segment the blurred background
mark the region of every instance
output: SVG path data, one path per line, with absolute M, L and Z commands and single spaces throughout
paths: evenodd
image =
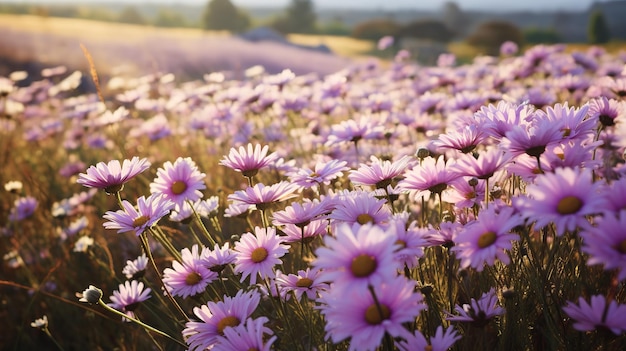
M 497 55 L 500 44 L 507 40 L 518 43 L 521 48 L 536 44 L 566 43 L 575 50 L 590 44 L 603 44 L 610 50 L 620 50 L 626 38 L 626 0 L 531 0 L 512 2 L 492 0 L 426 1 L 404 0 L 274 0 L 270 1 L 248 0 L 125 1 L 121 0 L 41 1 L 3 1 L 0 6 L 0 75 L 6 75 L 13 70 L 39 71 L 43 68 L 61 65 L 77 69 L 86 68 L 86 61 L 80 47 L 81 42 L 91 53 L 100 74 L 142 74 L 164 71 L 190 77 L 213 71 L 227 70 L 243 74 L 248 67 L 260 65 L 272 73 L 288 68 L 299 74 L 312 72 L 327 74 L 342 69 L 355 59 L 376 57 L 383 60 L 389 59 L 400 50 L 407 50 L 413 59 L 423 64 L 434 64 L 441 53 L 454 53 L 459 64 L 481 54 Z M 391 46 L 383 48 L 377 47 L 377 41 L 386 36 L 394 37 Z

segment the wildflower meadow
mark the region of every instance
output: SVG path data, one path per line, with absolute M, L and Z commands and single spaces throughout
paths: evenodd
M 0 250 L 3 256 L 0 283 L 0 344 L 3 350 L 252 350 L 353 351 L 534 350 L 626 350 L 626 341 L 626 85 L 626 53 L 610 53 L 597 46 L 571 53 L 562 45 L 539 45 L 520 51 L 513 43 L 505 43 L 499 56 L 481 56 L 468 63 L 457 63 L 454 55 L 442 55 L 436 66 L 418 65 L 402 50 L 389 62 L 360 60 L 333 74 L 268 73 L 258 66 L 239 76 L 227 71 L 208 73 L 201 79 L 184 81 L 165 71 L 139 77 L 114 76 L 97 79 L 97 64 L 90 72 L 72 72 L 63 66 L 44 69 L 38 77 L 18 71 L 0 79 Z

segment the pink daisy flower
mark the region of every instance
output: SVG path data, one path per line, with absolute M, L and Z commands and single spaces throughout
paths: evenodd
M 405 178 L 399 182 L 398 187 L 404 190 L 414 192 L 415 199 L 419 199 L 422 195 L 429 199 L 431 193 L 439 194 L 447 188 L 452 181 L 459 177 L 457 173 L 453 171 L 452 162 L 448 162 L 442 157 L 437 158 L 427 157 L 422 161 L 421 165 L 414 168 L 405 173 Z
M 412 268 L 417 267 L 419 258 L 423 257 L 424 251 L 424 247 L 427 246 L 427 242 L 424 238 L 425 234 L 430 231 L 428 229 L 418 228 L 415 221 L 409 224 L 407 222 L 408 212 L 405 216 L 397 215 L 392 220 L 389 225 L 389 229 L 390 234 L 395 236 L 395 243 L 398 247 L 394 255 L 394 259 L 398 264 L 398 268 L 401 269 L 405 267 Z
M 481 272 L 484 264 L 490 265 L 494 265 L 496 258 L 507 265 L 510 261 L 509 257 L 506 251 L 512 248 L 512 241 L 518 238 L 517 234 L 509 233 L 516 226 L 522 224 L 522 220 L 519 216 L 514 214 L 514 209 L 509 207 L 499 208 L 493 206 L 487 209 L 483 209 L 476 220 L 466 225 L 458 234 L 456 238 L 456 246 L 452 248 L 461 262 L 461 267 L 466 268 L 471 266 Z
M 294 184 L 284 181 L 280 182 L 267 187 L 261 183 L 256 184 L 241 191 L 237 191 L 233 194 L 229 195 L 228 199 L 236 202 L 251 205 L 255 205 L 258 210 L 265 210 L 273 203 L 279 202 L 299 196 L 295 193 L 298 189 L 298 186 Z
M 309 188 L 320 185 L 320 184 L 329 185 L 331 181 L 343 175 L 343 172 L 350 169 L 346 166 L 348 162 L 341 160 L 333 159 L 327 162 L 317 161 L 313 170 L 307 168 L 303 168 L 287 174 L 291 182 L 299 186 L 305 188 Z
M 377 125 L 370 118 L 362 118 L 358 120 L 351 119 L 345 120 L 336 125 L 332 125 L 330 133 L 327 138 L 326 145 L 329 146 L 345 142 L 352 142 L 356 143 L 363 139 L 381 139 L 383 135 L 383 130 L 381 125 Z
M 581 331 L 592 331 L 600 328 L 610 330 L 614 335 L 619 335 L 626 331 L 626 305 L 620 304 L 613 300 L 607 303 L 605 296 L 601 295 L 595 295 L 590 298 L 590 304 L 582 297 L 579 298 L 578 306 L 573 303 L 568 301 L 566 306 L 562 308 L 568 316 L 574 320 L 574 329 Z
M 320 202 L 317 200 L 302 203 L 294 202 L 281 211 L 277 211 L 273 213 L 273 224 L 279 226 L 289 224 L 293 224 L 299 227 L 303 227 L 309 224 L 313 219 L 318 219 L 331 210 L 328 202 Z
M 256 175 L 260 169 L 266 167 L 275 161 L 277 157 L 277 153 L 272 153 L 268 155 L 269 146 L 267 145 L 262 147 L 258 144 L 253 147 L 253 145 L 249 143 L 246 148 L 240 145 L 239 149 L 231 148 L 229 155 L 225 156 L 220 162 L 220 164 L 242 173 L 245 177 L 250 178 Z
M 185 248 L 181 251 L 181 262 L 175 261 L 172 262 L 172 268 L 165 268 L 163 275 L 163 281 L 169 292 L 175 296 L 180 296 L 184 298 L 204 292 L 209 283 L 217 279 L 218 276 L 216 272 L 210 270 L 204 263 L 200 256 L 198 245 L 193 245 L 191 249 Z
M 249 318 L 256 309 L 260 301 L 260 296 L 258 292 L 254 291 L 244 292 L 241 290 L 233 297 L 225 296 L 223 301 L 214 302 L 210 301 L 205 305 L 194 308 L 194 314 L 201 321 L 191 321 L 186 323 L 185 328 L 182 332 L 190 351 L 202 351 L 212 347 L 219 341 L 218 337 L 223 336 L 226 329 L 238 326 Z
M 204 247 L 201 253 L 201 258 L 206 266 L 212 271 L 219 274 L 226 266 L 235 262 L 236 260 L 236 253 L 230 248 L 230 244 L 231 243 L 227 242 L 222 246 L 220 246 L 216 243 L 213 250 Z
M 485 327 L 493 317 L 504 314 L 505 311 L 503 307 L 498 306 L 498 298 L 493 287 L 491 290 L 483 294 L 479 300 L 472 298 L 470 304 L 463 304 L 462 306 L 456 305 L 455 310 L 459 315 L 457 316 L 450 314 L 446 319 L 450 321 L 468 322 L 477 327 Z
M 294 224 L 286 224 L 282 227 L 283 241 L 288 243 L 299 242 L 309 243 L 318 237 L 323 236 L 327 234 L 327 228 L 328 224 L 327 220 L 323 219 L 324 220 L 314 220 L 309 223 L 303 227 L 300 227 Z
M 148 260 L 147 255 L 143 254 L 134 260 L 127 260 L 126 265 L 121 272 L 126 276 L 127 279 L 138 279 L 144 276 L 148 264 Z
M 461 153 L 466 154 L 470 153 L 479 145 L 485 141 L 488 137 L 483 128 L 476 125 L 467 125 L 458 130 L 452 130 L 448 131 L 444 134 L 440 134 L 438 139 L 431 142 L 432 149 L 448 149 L 460 151 Z
M 349 351 L 374 351 L 380 346 L 386 333 L 393 337 L 404 337 L 408 332 L 402 323 L 413 322 L 420 312 L 426 308 L 421 294 L 415 291 L 415 282 L 399 276 L 379 284 L 373 285 L 372 289 L 376 295 L 376 299 L 367 288 L 351 287 L 337 290 L 330 289 L 318 300 L 321 304 L 321 311 L 326 321 L 325 331 L 327 335 L 334 343 L 338 343 L 350 337 Z
M 337 206 L 328 217 L 333 220 L 334 224 L 338 223 L 359 224 L 380 224 L 389 220 L 391 216 L 391 211 L 385 205 L 387 200 L 375 198 L 370 192 L 356 191 L 341 197 L 341 200 L 337 202 Z
M 395 243 L 396 238 L 384 232 L 382 228 L 374 225 L 350 226 L 344 223 L 338 225 L 333 236 L 325 236 L 324 246 L 316 249 L 316 258 L 311 265 L 322 271 L 324 281 L 334 282 L 338 284 L 347 284 L 356 289 L 366 289 L 367 285 L 377 286 L 381 283 L 395 276 L 397 266 L 394 262 L 394 254 L 398 247 Z
M 452 182 L 450 187 L 442 193 L 442 201 L 453 204 L 457 208 L 470 208 L 474 206 L 479 206 L 485 197 L 485 190 L 486 184 L 485 180 L 480 180 L 476 178 L 470 178 L 465 177 L 463 178 L 459 178 Z M 470 183 L 475 183 L 475 185 L 471 185 Z M 473 179 L 474 182 L 470 181 Z
M 274 336 L 272 330 L 263 325 L 269 321 L 267 317 L 260 317 L 256 319 L 248 318 L 245 323 L 241 323 L 234 327 L 223 329 L 223 336 L 218 336 L 216 343 L 211 349 L 211 351 L 270 351 L 274 342 L 277 340 L 277 336 Z
M 109 306 L 122 312 L 131 318 L 135 318 L 134 310 L 138 307 L 140 303 L 150 298 L 151 288 L 144 288 L 143 282 L 138 282 L 136 279 L 131 282 L 127 281 L 123 284 L 119 284 L 119 289 L 114 291 L 112 296 L 110 296 L 111 303 L 107 304 Z M 130 321 L 129 319 L 123 318 L 124 321 Z
M 235 273 L 242 273 L 241 281 L 243 282 L 250 275 L 250 284 L 256 284 L 257 276 L 259 276 L 263 279 L 268 278 L 273 278 L 275 274 L 273 267 L 283 262 L 279 259 L 288 252 L 289 246 L 283 243 L 282 238 L 276 234 L 276 230 L 272 227 L 267 229 L 256 227 L 254 234 L 248 232 L 242 235 L 240 239 L 235 245 L 234 250 L 236 254 L 235 269 Z
M 287 293 L 293 292 L 298 300 L 301 300 L 302 295 L 306 294 L 307 298 L 312 301 L 316 299 L 319 292 L 325 290 L 329 285 L 320 279 L 320 272 L 317 270 L 308 268 L 305 270 L 300 270 L 295 274 L 287 274 L 289 275 L 282 274 L 276 278 L 276 282 L 279 287 L 280 288 Z
M 569 107 L 567 101 L 563 104 L 557 103 L 556 105 L 547 107 L 546 110 L 546 117 L 553 122 L 553 128 L 558 128 L 562 133 L 563 138 L 569 140 L 575 140 L 578 142 L 584 142 L 587 138 L 593 134 L 598 122 L 597 116 L 592 116 L 588 118 L 587 113 L 590 107 L 589 105 L 585 105 L 579 108 Z
M 461 223 L 455 222 L 442 222 L 439 228 L 437 229 L 432 228 L 424 235 L 424 239 L 428 242 L 430 246 L 438 246 L 438 245 L 450 248 L 454 245 L 457 240 L 458 233 L 462 231 L 464 227 Z
M 535 183 L 528 185 L 526 192 L 527 196 L 514 199 L 514 205 L 519 209 L 523 216 L 531 221 L 536 221 L 535 226 L 540 229 L 554 222 L 558 236 L 567 231 L 573 231 L 578 227 L 589 228 L 589 222 L 586 217 L 602 212 L 606 207 L 605 199 L 600 194 L 600 183 L 593 183 L 591 170 L 575 168 L 557 168 L 554 173 L 542 174 L 536 177 Z
M 124 199 L 122 202 L 123 209 L 115 212 L 109 210 L 102 216 L 109 221 L 102 224 L 107 229 L 117 229 L 119 233 L 134 231 L 137 236 L 141 235 L 146 229 L 154 225 L 163 217 L 169 214 L 174 205 L 170 200 L 166 199 L 161 195 L 150 195 L 147 199 L 143 196 L 137 199 L 137 208 Z
M 181 208 L 186 201 L 194 202 L 202 198 L 203 195 L 201 191 L 206 188 L 203 180 L 207 175 L 200 172 L 195 163 L 190 157 L 184 158 L 179 157 L 173 164 L 168 161 L 164 163 L 163 168 L 157 169 L 157 176 L 150 185 L 150 191 L 154 194 L 162 194 L 165 198 L 170 200 Z
M 609 99 L 603 96 L 596 99 L 589 100 L 589 114 L 591 118 L 599 120 L 603 127 L 610 127 L 616 125 L 615 121 L 618 116 L 622 116 L 626 111 L 624 102 L 613 99 Z
M 456 341 L 462 338 L 458 331 L 451 326 L 444 330 L 442 326 L 438 326 L 435 335 L 431 336 L 429 341 L 418 329 L 410 336 L 405 336 L 406 340 L 404 341 L 397 342 L 397 345 L 401 351 L 429 350 L 430 351 L 447 351 L 453 346 Z
M 145 158 L 141 159 L 134 157 L 130 160 L 125 160 L 120 164 L 120 160 L 113 160 L 107 163 L 101 162 L 95 165 L 90 166 L 85 173 L 80 173 L 76 182 L 87 187 L 91 187 L 105 190 L 106 193 L 110 194 L 118 192 L 122 190 L 124 184 L 150 167 L 150 162 Z
M 509 155 L 505 154 L 502 149 L 496 148 L 489 148 L 491 149 L 479 153 L 477 158 L 472 155 L 464 155 L 456 159 L 456 162 L 452 168 L 456 172 L 460 175 L 465 176 L 475 177 L 479 179 L 486 179 L 490 178 L 498 171 L 503 168 L 510 159 Z
M 404 172 L 411 159 L 409 157 L 405 156 L 394 162 L 387 160 L 382 160 L 372 155 L 370 158 L 371 163 L 368 165 L 362 164 L 357 170 L 353 170 L 350 172 L 349 179 L 356 185 L 374 186 L 378 189 L 384 189 L 391 184 L 394 179 L 401 176 Z
M 512 156 L 516 156 L 524 154 L 537 158 L 543 154 L 548 146 L 552 146 L 563 140 L 563 132 L 557 128 L 554 128 L 554 122 L 550 120 L 546 117 L 542 118 L 533 118 L 531 123 L 527 125 L 522 125 L 514 127 L 506 133 L 505 137 L 501 142 L 500 147 Z M 536 112 L 535 117 L 541 115 Z
M 626 210 L 621 210 L 617 216 L 608 213 L 596 220 L 597 226 L 592 227 L 580 233 L 583 239 L 583 246 L 582 251 L 590 255 L 588 261 L 588 265 L 600 264 L 604 265 L 605 270 L 617 269 L 619 271 L 618 278 L 621 281 L 626 279 Z

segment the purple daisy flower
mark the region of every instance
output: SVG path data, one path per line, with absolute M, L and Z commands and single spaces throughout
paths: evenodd
M 622 116 L 626 111 L 624 102 L 613 99 L 609 99 L 603 96 L 596 99 L 589 100 L 589 115 L 591 119 L 599 120 L 603 127 L 610 127 L 616 125 L 615 121 L 618 116 Z
M 610 330 L 614 335 L 619 335 L 626 331 L 626 305 L 620 304 L 613 300 L 607 304 L 605 296 L 601 295 L 595 295 L 590 298 L 590 304 L 582 297 L 580 297 L 578 306 L 569 301 L 563 309 L 567 315 L 575 321 L 573 326 L 576 330 L 583 331 L 592 331 L 600 328 Z
M 229 200 L 250 205 L 255 205 L 258 210 L 265 210 L 273 203 L 280 202 L 298 196 L 295 192 L 298 190 L 298 186 L 294 184 L 284 181 L 268 186 L 259 183 L 242 191 L 236 191 L 235 193 L 228 196 Z
M 134 310 L 138 307 L 140 303 L 150 298 L 151 288 L 144 288 L 143 282 L 138 282 L 136 279 L 131 282 L 127 281 L 123 284 L 119 284 L 119 290 L 114 291 L 112 296 L 110 296 L 111 303 L 107 304 L 109 306 L 122 312 L 131 318 L 135 318 Z M 123 318 L 124 321 L 130 321 L 129 319 Z
M 187 201 L 195 202 L 203 197 L 201 190 L 206 188 L 203 180 L 207 175 L 200 172 L 195 163 L 190 157 L 184 158 L 179 157 L 173 164 L 168 161 L 164 163 L 163 168 L 157 169 L 157 176 L 150 185 L 150 192 L 153 194 L 162 194 L 165 198 L 170 200 L 180 207 Z
M 287 243 L 300 242 L 309 243 L 318 237 L 323 236 L 327 234 L 327 230 L 328 224 L 327 220 L 314 220 L 309 223 L 303 227 L 300 227 L 294 224 L 285 224 L 282 229 L 283 241 Z
M 162 217 L 167 216 L 174 206 L 174 203 L 160 195 L 151 195 L 146 199 L 143 195 L 137 199 L 137 209 L 132 204 L 125 200 L 122 201 L 123 210 L 113 211 L 108 211 L 102 216 L 109 221 L 102 224 L 107 229 L 117 229 L 119 233 L 134 231 L 137 236 L 141 235 L 145 230 L 158 222 Z
M 516 156 L 524 154 L 537 158 L 543 154 L 548 146 L 554 145 L 563 140 L 563 132 L 557 128 L 554 128 L 553 122 L 546 117 L 540 118 L 541 113 L 535 113 L 531 124 L 515 126 L 507 132 L 505 137 L 501 142 L 500 147 L 512 156 Z
M 332 180 L 342 176 L 343 172 L 350 169 L 346 166 L 348 162 L 341 160 L 333 159 L 327 162 L 317 161 L 313 171 L 307 168 L 303 168 L 287 174 L 291 182 L 305 188 L 309 188 L 320 185 L 320 184 L 329 185 Z
M 399 270 L 405 267 L 412 268 L 417 267 L 419 258 L 423 257 L 424 251 L 424 247 L 427 246 L 427 242 L 424 238 L 425 234 L 430 231 L 427 229 L 417 227 L 417 222 L 414 221 L 407 225 L 408 213 L 404 212 L 403 214 L 394 216 L 389 225 L 390 234 L 395 236 L 395 243 L 398 247 L 394 254 L 394 260 L 397 262 Z
M 214 249 L 204 248 L 201 253 L 201 258 L 206 266 L 211 270 L 219 274 L 226 266 L 235 262 L 236 260 L 236 254 L 230 247 L 230 243 L 226 242 L 221 248 L 218 244 L 215 244 Z
M 562 133 L 563 138 L 569 140 L 574 140 L 578 142 L 583 142 L 591 135 L 593 134 L 599 119 L 595 115 L 588 118 L 587 113 L 589 109 L 589 105 L 585 105 L 579 108 L 569 107 L 566 101 L 563 105 L 559 103 L 553 106 L 547 107 L 546 112 L 547 118 L 553 122 L 553 128 L 558 128 Z
M 256 175 L 260 169 L 266 167 L 275 161 L 277 157 L 277 153 L 272 153 L 268 155 L 269 146 L 267 145 L 262 147 L 258 144 L 253 147 L 252 144 L 248 144 L 246 149 L 241 145 L 239 149 L 231 148 L 229 155 L 225 156 L 220 162 L 220 164 L 242 173 L 245 177 L 250 178 Z
M 472 155 L 464 155 L 456 159 L 456 162 L 452 168 L 456 172 L 463 176 L 475 177 L 479 179 L 486 179 L 491 178 L 494 174 L 496 172 L 503 168 L 510 159 L 509 155 L 502 151 L 502 149 L 496 148 L 492 148 L 479 153 L 477 158 Z
M 327 138 L 326 145 L 329 146 L 345 142 L 352 142 L 357 143 L 361 140 L 372 139 L 380 139 L 384 136 L 382 126 L 374 123 L 370 118 L 362 118 L 358 120 L 351 119 L 342 121 L 338 124 L 331 126 L 331 131 Z
M 510 230 L 516 226 L 522 224 L 522 220 L 518 215 L 514 214 L 514 209 L 510 207 L 499 208 L 493 206 L 487 209 L 483 209 L 476 220 L 466 225 L 458 234 L 456 238 L 456 246 L 452 248 L 461 262 L 461 267 L 466 268 L 471 266 L 481 272 L 484 264 L 490 265 L 494 265 L 496 258 L 505 264 L 509 264 L 510 260 L 505 250 L 511 249 L 512 245 L 512 241 L 518 238 L 517 234 L 510 233 Z
M 477 327 L 485 327 L 493 317 L 504 314 L 505 311 L 503 307 L 498 306 L 498 298 L 493 287 L 491 290 L 483 294 L 480 299 L 476 300 L 472 297 L 470 304 L 463 304 L 462 306 L 456 305 L 455 310 L 459 315 L 457 316 L 450 314 L 446 319 L 450 321 L 467 322 L 471 323 Z
M 484 199 L 485 195 L 485 190 L 486 184 L 485 180 L 481 180 L 474 178 L 469 178 L 466 177 L 457 179 L 450 184 L 452 186 L 442 193 L 442 201 L 453 204 L 457 208 L 470 208 L 474 206 L 479 206 Z
M 444 331 L 443 326 L 438 326 L 434 336 L 430 336 L 430 343 L 419 330 L 416 330 L 413 335 L 405 336 L 406 340 L 404 341 L 397 342 L 397 345 L 401 351 L 427 350 L 432 351 L 447 351 L 453 346 L 456 341 L 462 338 L 462 337 L 455 328 L 449 327 Z
M 141 159 L 134 157 L 130 160 L 125 159 L 121 165 L 119 160 L 112 160 L 107 163 L 101 162 L 95 165 L 90 166 L 85 173 L 81 173 L 76 182 L 87 187 L 91 187 L 105 190 L 106 193 L 110 194 L 118 192 L 122 190 L 124 184 L 150 167 L 150 162 L 145 158 Z
M 299 227 L 303 227 L 309 224 L 312 220 L 321 218 L 325 214 L 329 213 L 331 210 L 328 202 L 320 202 L 317 200 L 312 201 L 306 201 L 302 203 L 295 202 L 281 211 L 277 211 L 273 213 L 273 224 L 279 226 L 289 224 L 293 224 Z
M 148 264 L 148 260 L 147 255 L 143 254 L 139 256 L 134 260 L 127 260 L 126 265 L 121 272 L 126 276 L 127 279 L 138 279 L 144 276 Z
M 279 287 L 287 293 L 294 292 L 296 299 L 301 300 L 302 295 L 306 294 L 307 298 L 312 301 L 318 297 L 318 293 L 328 288 L 328 284 L 324 282 L 320 279 L 320 274 L 319 270 L 307 268 L 306 270 L 300 270 L 295 274 L 282 274 L 276 278 L 276 282 Z
M 464 227 L 461 223 L 455 222 L 441 222 L 439 229 L 430 228 L 430 230 L 425 234 L 424 239 L 432 246 L 437 246 L 452 247 L 457 240 L 458 233 L 462 231 Z
M 504 138 L 507 133 L 517 126 L 528 120 L 534 111 L 531 105 L 525 104 L 516 105 L 505 101 L 501 101 L 495 106 L 490 104 L 490 105 L 481 107 L 481 109 L 475 113 L 474 117 L 479 121 L 487 134 L 498 140 Z
M 328 217 L 333 220 L 333 224 L 341 223 L 356 224 L 381 224 L 387 221 L 391 218 L 391 211 L 385 205 L 387 200 L 375 198 L 370 192 L 357 191 L 351 192 L 344 196 L 340 197 L 341 200 L 337 202 L 336 208 L 332 211 Z
M 331 288 L 317 301 L 321 303 L 320 309 L 326 321 L 325 329 L 328 337 L 332 339 L 334 343 L 338 343 L 350 337 L 349 351 L 374 351 L 379 347 L 386 333 L 393 337 L 405 336 L 408 332 L 402 324 L 408 322 L 413 322 L 420 312 L 426 308 L 421 294 L 415 291 L 415 281 L 406 280 L 402 275 L 373 286 L 371 291 L 375 291 L 376 297 L 365 287 L 359 288 L 351 286 L 347 288 L 337 290 Z
M 588 228 L 590 224 L 586 216 L 600 213 L 607 207 L 605 198 L 600 195 L 601 183 L 593 183 L 592 170 L 573 168 L 557 168 L 554 173 L 541 174 L 537 176 L 534 184 L 529 184 L 526 190 L 527 196 L 514 198 L 514 206 L 519 209 L 523 216 L 531 221 L 536 221 L 535 226 L 540 229 L 554 222 L 558 236 L 567 231 L 574 231 L 577 227 Z
M 394 162 L 387 160 L 382 160 L 374 156 L 371 156 L 369 165 L 362 164 L 357 170 L 352 170 L 348 176 L 351 181 L 356 185 L 374 186 L 378 189 L 384 189 L 391 184 L 394 179 L 402 175 L 411 159 L 409 157 L 405 156 Z
M 263 228 L 255 227 L 255 233 L 245 233 L 235 245 L 234 250 L 236 254 L 235 267 L 235 273 L 242 273 L 241 281 L 243 282 L 250 275 L 250 283 L 255 285 L 258 275 L 263 279 L 268 278 L 273 278 L 275 274 L 273 267 L 283 262 L 279 259 L 288 252 L 289 245 L 283 244 L 282 238 L 276 234 L 275 228 Z
M 172 268 L 165 268 L 163 275 L 163 282 L 171 294 L 175 296 L 180 296 L 184 298 L 204 292 L 208 284 L 217 279 L 217 273 L 210 270 L 204 263 L 200 256 L 198 245 L 193 245 L 191 249 L 185 248 L 181 251 L 181 262 L 175 261 L 172 262 Z
M 38 202 L 36 198 L 29 196 L 21 197 L 15 200 L 14 205 L 10 212 L 8 216 L 9 221 L 14 222 L 23 220 L 33 215 L 38 206 Z
M 432 157 L 427 157 L 422 161 L 420 165 L 405 173 L 405 178 L 399 182 L 398 187 L 406 191 L 411 191 L 415 193 L 415 198 L 418 199 L 422 196 L 429 198 L 432 193 L 439 194 L 447 188 L 452 181 L 459 177 L 458 173 L 454 172 L 452 166 L 453 162 L 447 162 L 442 156 L 436 159 Z
M 223 336 L 218 336 L 216 343 L 211 349 L 213 351 L 248 351 L 252 350 L 259 351 L 270 351 L 272 345 L 276 340 L 278 336 L 274 336 L 272 330 L 263 325 L 269 321 L 267 317 L 260 317 L 256 319 L 249 318 L 245 322 L 231 328 L 224 329 Z
M 448 149 L 460 151 L 461 153 L 466 154 L 472 152 L 475 148 L 486 140 L 489 135 L 485 133 L 484 128 L 475 125 L 466 125 L 463 129 L 447 131 L 445 134 L 440 134 L 438 139 L 431 142 L 432 149 Z
M 381 227 L 373 225 L 351 226 L 347 224 L 339 224 L 333 236 L 325 236 L 324 246 L 316 249 L 316 259 L 312 262 L 313 267 L 322 270 L 322 277 L 324 281 L 335 282 L 339 284 L 348 284 L 356 289 L 360 288 L 366 289 L 367 285 L 377 286 L 381 283 L 395 276 L 397 266 L 394 262 L 394 254 L 398 247 L 395 243 L 396 237 L 385 233 Z
M 205 305 L 194 308 L 194 314 L 201 320 L 187 322 L 182 334 L 191 351 L 202 351 L 210 348 L 217 343 L 219 336 L 223 336 L 225 329 L 235 327 L 248 319 L 256 309 L 260 301 L 260 296 L 258 292 L 254 291 L 244 292 L 241 290 L 233 297 L 225 296 L 223 301 L 214 302 L 210 301 Z
M 621 281 L 626 279 L 626 230 L 626 210 L 621 210 L 618 215 L 608 214 L 597 219 L 597 226 L 593 227 L 579 233 L 583 239 L 583 246 L 582 251 L 590 255 L 588 261 L 588 265 L 600 264 L 604 265 L 605 270 L 617 269 L 619 272 L 617 279 Z

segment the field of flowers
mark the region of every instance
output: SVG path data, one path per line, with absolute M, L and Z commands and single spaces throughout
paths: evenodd
M 101 83 L 97 94 L 80 89 L 82 74 L 57 66 L 27 80 L 23 71 L 0 79 L 0 250 L 3 256 L 0 280 L 0 348 L 4 350 L 361 350 L 625 350 L 626 346 L 626 171 L 623 160 L 626 146 L 626 54 L 611 54 L 599 47 L 568 54 L 561 45 L 532 47 L 519 54 L 515 46 L 506 42 L 499 57 L 477 57 L 471 64 L 457 65 L 452 55 L 442 55 L 436 67 L 414 65 L 406 52 L 399 52 L 390 66 L 364 61 L 332 74 L 267 73 L 256 67 L 242 80 L 225 72 L 206 74 L 201 80 L 181 81 L 167 72 L 129 79 L 116 76 Z

